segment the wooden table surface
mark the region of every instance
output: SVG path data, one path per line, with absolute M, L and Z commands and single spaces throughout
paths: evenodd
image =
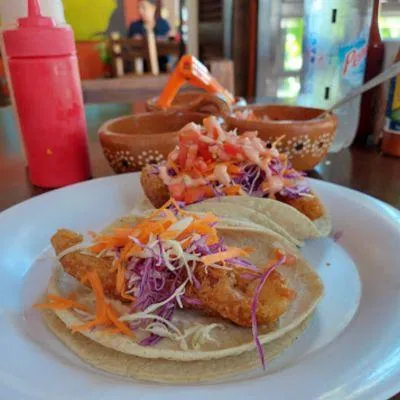
M 310 176 L 355 189 L 375 197 L 388 203 L 400 210 L 400 159 L 383 156 L 373 149 L 361 149 L 353 148 L 344 150 L 338 153 L 329 155 L 315 170 L 311 172 Z M 19 142 L 15 121 L 10 107 L 0 108 L 0 211 L 12 206 L 20 202 L 45 192 L 45 190 L 32 186 L 28 180 L 26 164 Z M 110 104 L 103 104 L 99 105 L 86 105 L 86 113 L 89 130 L 90 146 L 93 178 L 112 175 L 112 171 L 103 155 L 96 133 L 101 123 L 108 119 L 131 112 L 132 105 Z M 391 399 L 400 400 L 400 394 Z
M 344 150 L 338 153 L 329 155 L 310 175 L 314 177 L 355 189 L 368 194 L 386 202 L 400 210 L 400 159 L 379 155 L 375 149 L 361 149 L 353 148 Z M 14 117 L 10 107 L 0 108 L 0 211 L 25 200 L 44 192 L 44 190 L 32 186 L 28 180 L 26 164 L 20 146 Z M 86 112 L 89 129 L 90 147 L 93 174 L 94 178 L 113 174 L 104 157 L 96 133 L 98 128 L 103 121 L 131 112 L 131 105 L 113 104 L 102 104 L 100 105 L 86 105 Z

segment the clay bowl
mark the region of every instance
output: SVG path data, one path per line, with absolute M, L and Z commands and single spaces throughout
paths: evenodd
M 230 113 L 231 111 L 230 107 L 221 99 L 219 97 L 212 94 L 200 91 L 188 91 L 177 94 L 177 95 L 168 110 L 191 111 L 200 112 L 212 115 L 225 115 Z M 146 107 L 148 111 L 155 111 L 160 109 L 156 104 L 158 97 L 153 97 L 146 102 Z M 235 104 L 232 108 L 236 108 L 238 106 L 244 106 L 248 103 L 242 98 L 238 97 Z
M 311 170 L 322 160 L 327 153 L 332 143 L 335 136 L 337 124 L 337 119 L 335 115 L 326 113 L 321 116 L 324 110 L 312 108 L 308 108 L 296 106 L 276 105 L 253 105 L 255 106 L 240 107 L 236 111 L 252 110 L 255 116 L 261 119 L 253 121 L 239 118 L 232 114 L 225 117 L 225 122 L 228 129 L 237 129 L 238 133 L 257 130 L 260 138 L 270 144 L 280 137 L 284 136 L 277 146 L 278 150 L 287 154 L 294 167 L 299 170 Z
M 206 114 L 193 112 L 159 111 L 155 112 L 125 116 L 105 122 L 98 131 L 100 140 L 104 154 L 113 170 L 117 173 L 140 171 L 142 167 L 148 164 L 155 164 L 166 158 L 168 155 L 178 143 L 178 131 L 189 122 L 201 123 Z

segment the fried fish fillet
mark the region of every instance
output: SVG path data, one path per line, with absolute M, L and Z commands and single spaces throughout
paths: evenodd
M 286 204 L 290 205 L 313 221 L 323 216 L 325 212 L 324 208 L 320 200 L 317 196 L 307 197 L 309 196 L 300 197 L 296 199 L 289 199 L 285 197 L 277 195 L 277 200 L 281 201 Z
M 61 258 L 60 262 L 65 272 L 81 281 L 89 270 L 96 270 L 102 282 L 105 293 L 112 297 L 116 297 L 115 288 L 116 276 L 116 272 L 114 268 L 112 268 L 112 257 L 101 257 L 101 258 L 87 254 L 82 254 L 79 250 L 68 254 Z M 57 255 L 69 248 L 82 242 L 83 240 L 83 236 L 67 229 L 60 229 L 51 239 L 51 243 Z
M 146 196 L 155 208 L 159 208 L 169 200 L 170 196 L 168 187 L 167 187 L 159 176 L 153 173 L 153 166 L 149 165 L 142 168 L 140 179 L 142 187 Z
M 206 271 L 204 267 L 201 266 L 196 269 L 195 276 L 199 282 L 200 288 L 193 285 L 188 286 L 185 292 L 185 296 L 189 299 L 185 304 L 192 308 L 201 309 L 210 315 L 218 315 L 239 325 L 245 327 L 252 327 L 252 304 L 255 291 L 260 281 L 260 279 L 253 275 L 243 273 L 243 269 L 233 268 L 233 270 L 226 270 L 210 268 Z M 295 296 L 295 291 L 287 287 L 284 277 L 278 271 L 273 271 L 264 284 L 259 295 L 256 313 L 257 323 L 261 325 L 272 325 L 277 322 L 280 316 L 285 313 Z
M 203 265 L 196 267 L 195 275 L 200 285 L 197 289 L 193 284 L 186 287 L 185 297 L 193 301 L 185 301 L 185 307 L 200 310 L 208 315 L 219 316 L 244 327 L 251 327 L 251 310 L 254 293 L 259 281 L 255 276 L 243 274 L 243 269 L 236 268 L 229 270 L 210 268 L 206 271 Z M 284 278 L 279 272 L 273 271 L 265 283 L 260 293 L 256 316 L 259 325 L 274 324 L 287 309 L 295 296 L 295 292 L 287 286 Z M 105 292 L 108 296 L 125 301 L 115 292 L 116 272 L 112 265 L 112 257 L 98 257 L 83 253 L 79 251 L 75 251 L 63 256 L 60 261 L 65 272 L 79 280 L 83 279 L 88 270 L 96 270 L 102 283 Z M 50 240 L 57 255 L 63 251 L 84 241 L 82 235 L 65 229 L 60 229 Z
M 152 172 L 153 166 L 146 166 L 141 173 L 141 183 L 145 194 L 154 207 L 159 208 L 169 200 L 170 196 L 168 188 L 164 183 L 160 177 Z M 277 195 L 277 200 L 289 205 L 293 207 L 313 221 L 323 216 L 325 212 L 323 205 L 317 196 L 309 197 L 301 197 L 297 199 L 289 199 L 285 197 Z

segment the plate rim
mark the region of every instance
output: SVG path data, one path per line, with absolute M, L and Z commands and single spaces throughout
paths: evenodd
M 354 197 L 363 199 L 367 207 L 371 209 L 378 209 L 380 216 L 385 216 L 385 223 L 391 222 L 400 234 L 400 210 L 393 206 L 371 195 L 367 194 L 355 189 L 350 188 L 334 183 L 312 178 L 308 178 L 313 186 L 315 184 L 317 191 L 319 187 L 324 187 L 341 191 L 344 195 L 349 194 Z M 107 176 L 98 178 L 83 182 L 78 183 L 44 193 L 38 195 L 11 206 L 0 212 L 0 225 L 4 218 L 13 218 L 18 211 L 19 208 L 33 206 L 35 202 L 41 202 L 43 198 L 54 196 L 54 194 L 59 195 L 63 192 L 74 191 L 77 187 L 90 186 L 117 179 L 124 180 L 139 174 L 138 172 Z M 371 398 L 388 398 L 400 392 L 400 361 L 396 372 L 389 377 L 388 387 L 380 387 L 385 384 L 383 380 L 380 381 L 369 389 L 373 397 Z M 132 190 L 137 190 L 136 186 L 132 185 Z M 392 385 L 389 381 L 393 381 Z

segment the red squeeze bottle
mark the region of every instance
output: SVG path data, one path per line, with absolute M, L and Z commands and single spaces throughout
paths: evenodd
M 87 144 L 86 125 L 78 64 L 73 33 L 69 26 L 56 26 L 53 19 L 42 16 L 37 0 L 28 0 L 28 17 L 18 19 L 18 28 L 5 31 L 3 35 L 6 52 L 8 58 L 11 81 L 15 97 L 16 110 L 19 120 L 28 163 L 30 180 L 36 186 L 47 188 L 59 187 L 90 178 L 90 164 Z

